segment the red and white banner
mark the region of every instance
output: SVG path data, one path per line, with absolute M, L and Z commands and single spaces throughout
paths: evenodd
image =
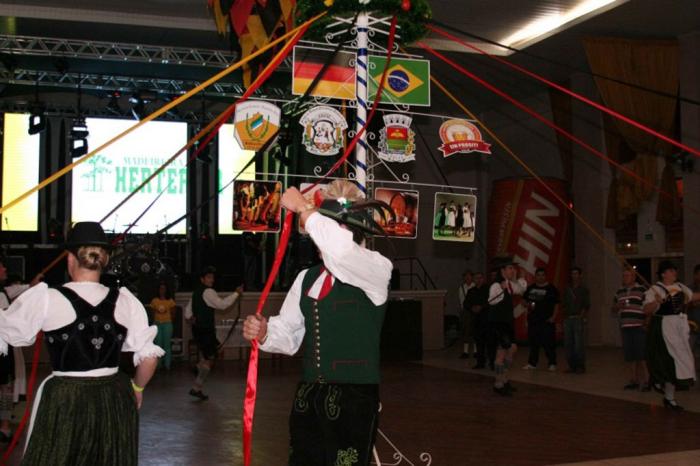
M 541 267 L 545 269 L 549 280 L 562 294 L 567 284 L 571 257 L 571 238 L 569 212 L 552 194 L 534 178 L 498 180 L 494 182 L 489 203 L 488 228 L 488 254 L 490 258 L 500 255 L 512 255 L 523 272 L 529 284 L 533 282 L 536 269 Z M 518 304 L 515 311 L 516 323 L 516 340 L 527 340 L 527 320 L 525 307 Z M 561 198 L 569 202 L 565 181 L 557 179 L 544 179 L 545 183 Z M 562 336 L 562 323 L 557 321 L 557 338 Z

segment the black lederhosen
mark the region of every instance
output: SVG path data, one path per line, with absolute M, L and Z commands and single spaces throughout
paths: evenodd
M 200 328 L 195 325 L 192 329 L 193 336 L 200 352 L 204 359 L 210 360 L 215 359 L 218 349 L 220 343 L 217 338 L 215 328 Z
M 342 384 L 302 382 L 297 385 L 296 395 L 290 416 L 290 449 L 289 466 L 325 466 L 346 465 L 367 466 L 370 462 L 377 430 L 379 402 L 378 384 Z

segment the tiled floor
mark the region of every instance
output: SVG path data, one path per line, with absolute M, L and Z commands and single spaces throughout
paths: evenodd
M 402 362 L 383 365 L 381 430 L 408 457 L 398 464 L 390 445 L 382 439 L 377 444 L 383 464 L 449 466 L 540 466 L 560 464 L 574 464 L 591 466 L 670 465 L 699 465 L 700 390 L 680 393 L 678 399 L 692 412 L 674 413 L 659 407 L 660 395 L 622 391 L 626 378 L 621 368 L 619 351 L 614 349 L 593 349 L 589 351 L 588 373 L 584 375 L 515 370 L 512 376 L 519 390 L 513 398 L 502 398 L 492 393 L 490 374 L 468 369 L 474 361 L 458 359 L 459 348 L 425 354 L 423 363 Z M 207 389 L 212 398 L 206 402 L 193 401 L 187 394 L 192 376 L 184 363 L 169 373 L 159 373 L 148 387 L 141 416 L 140 464 L 148 466 L 188 466 L 241 465 L 241 409 L 245 383 L 244 365 L 229 361 L 219 364 L 212 373 Z M 287 418 L 299 369 L 299 360 L 270 361 L 263 360 L 260 369 L 259 395 L 255 421 L 253 466 L 284 466 L 288 449 Z M 520 354 L 516 368 L 524 364 L 525 354 Z M 431 454 L 431 463 L 419 456 L 425 452 Z
M 621 388 L 629 381 L 629 372 L 624 364 L 621 348 L 596 347 L 587 349 L 587 374 L 565 374 L 566 365 L 561 347 L 558 351 L 558 371 L 553 373 L 546 370 L 544 354 L 540 356 L 540 368 L 528 371 L 521 369 L 527 362 L 528 348 L 519 349 L 510 377 L 515 381 L 523 382 L 571 391 L 635 402 L 657 405 L 661 404 L 662 396 L 654 392 L 625 391 Z M 429 366 L 480 374 L 489 375 L 489 373 L 482 370 L 472 370 L 474 359 L 458 359 L 462 349 L 456 346 L 444 351 L 426 352 L 422 363 Z M 676 399 L 687 410 L 700 413 L 700 384 L 696 384 L 689 392 L 677 392 Z

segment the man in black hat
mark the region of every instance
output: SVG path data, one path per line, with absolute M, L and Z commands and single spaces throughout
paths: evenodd
M 6 352 L 6 343 L 21 346 L 32 344 L 38 332 L 42 330 L 53 372 L 46 378 L 37 392 L 23 465 L 111 465 L 136 466 L 138 461 L 138 410 L 142 403 L 145 387 L 154 373 L 158 358 L 165 353 L 153 343 L 158 328 L 148 325 L 147 315 L 142 303 L 126 288 L 108 288 L 100 283 L 100 275 L 109 262 L 109 243 L 100 225 L 95 222 L 78 222 L 67 236 L 67 269 L 72 281 L 56 289 L 41 283 L 23 293 L 10 306 L 6 312 L 0 312 L 0 352 Z M 136 371 L 132 381 L 117 369 L 121 352 L 132 352 Z
M 200 283 L 193 292 L 192 296 L 185 309 L 185 318 L 192 323 L 192 334 L 197 346 L 200 357 L 197 366 L 197 374 L 189 394 L 203 401 L 209 398 L 203 392 L 203 387 L 209 373 L 213 366 L 220 344 L 216 336 L 216 329 L 215 310 L 225 310 L 232 306 L 242 294 L 244 288 L 240 285 L 234 292 L 224 298 L 220 298 L 218 292 L 213 288 L 216 271 L 213 267 L 207 267 L 200 273 Z
M 496 271 L 496 280 L 490 285 L 488 301 L 489 309 L 487 314 L 492 335 L 492 340 L 496 342 L 496 354 L 494 364 L 494 368 L 496 375 L 493 390 L 498 394 L 504 396 L 512 396 L 513 388 L 509 380 L 508 374 L 517 350 L 514 334 L 514 315 L 513 310 L 514 306 L 513 297 L 517 295 L 522 295 L 528 285 L 523 278 L 517 278 L 516 264 L 511 256 L 502 256 L 494 258 L 491 269 Z
M 364 248 L 364 238 L 369 233 L 382 234 L 367 209 L 380 206 L 376 201 L 364 202 L 362 192 L 351 182 L 337 180 L 330 184 L 325 193 L 326 198 L 319 207 L 309 203 L 296 188 L 290 188 L 283 194 L 282 205 L 290 211 L 298 213 L 301 223 L 320 251 L 323 263 L 301 272 L 289 291 L 278 316 L 271 317 L 269 322 L 262 316 L 249 316 L 245 321 L 243 334 L 247 340 L 258 339 L 262 351 L 293 355 L 304 344 L 303 377 L 298 386 L 290 418 L 290 466 L 323 466 L 331 464 L 368 465 L 376 433 L 379 404 L 379 340 L 387 302 L 392 263 L 379 253 Z

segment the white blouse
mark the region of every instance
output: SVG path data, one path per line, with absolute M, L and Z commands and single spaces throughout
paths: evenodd
M 77 317 L 72 305 L 59 291 L 50 288 L 44 283 L 40 283 L 21 294 L 4 312 L 0 312 L 0 354 L 7 354 L 9 344 L 15 346 L 27 346 L 33 344 L 38 331 L 52 331 L 72 323 Z M 158 331 L 156 326 L 148 326 L 147 314 L 143 305 L 127 288 L 121 288 L 116 304 L 114 316 L 116 321 L 127 329 L 127 335 L 122 348 L 124 352 L 134 352 L 134 365 L 138 365 L 146 358 L 164 356 L 164 350 L 152 343 Z M 108 295 L 109 288 L 97 282 L 68 282 L 65 286 L 76 292 L 79 296 L 92 305 L 97 305 Z
M 351 232 L 343 228 L 334 220 L 315 212 L 306 219 L 305 228 L 320 251 L 324 265 L 328 271 L 321 273 L 308 291 L 308 296 L 316 300 L 329 270 L 332 275 L 333 284 L 336 279 L 361 289 L 374 304 L 378 306 L 386 302 L 388 298 L 389 284 L 393 267 L 392 262 L 378 252 L 367 249 L 355 243 Z M 300 302 L 303 291 L 301 286 L 308 269 L 300 272 L 286 296 L 278 316 L 274 316 L 269 319 L 266 341 L 259 346 L 262 351 L 292 355 L 297 352 L 303 340 L 305 332 L 304 319 L 300 306 Z

